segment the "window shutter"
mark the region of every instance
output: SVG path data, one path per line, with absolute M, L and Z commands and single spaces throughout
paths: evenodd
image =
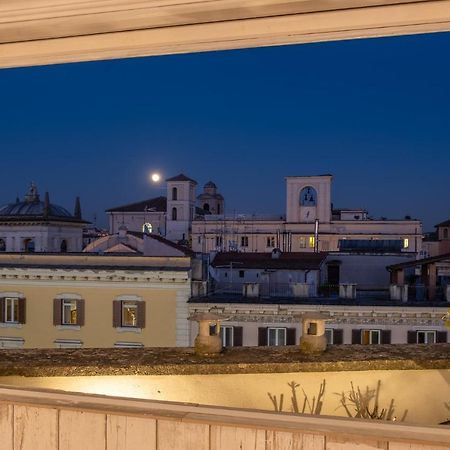
M 77 309 L 77 325 L 80 326 L 84 326 L 85 324 L 85 303 L 84 299 L 80 299 L 79 301 L 78 299 L 76 305 Z
M 122 326 L 121 325 L 122 321 L 121 320 L 122 306 L 122 302 L 118 300 L 114 300 L 113 303 L 113 327 L 117 328 Z
M 146 306 L 145 301 L 140 301 L 138 302 L 137 303 L 137 327 L 140 328 L 144 328 L 145 326 L 145 322 Z
M 286 345 L 295 345 L 296 343 L 296 328 L 287 328 L 286 333 Z
M 61 325 L 62 321 L 62 300 L 60 299 L 54 299 L 53 316 L 53 322 L 54 326 Z
M 267 346 L 268 344 L 267 327 L 259 327 L 258 330 L 258 346 Z
M 437 331 L 436 334 L 436 343 L 446 343 L 447 341 L 447 332 L 445 331 Z
M 333 332 L 333 344 L 336 345 L 342 345 L 343 343 L 343 329 L 334 329 Z
M 23 324 L 27 323 L 26 322 L 26 299 L 24 298 L 19 298 L 18 301 L 18 323 Z
M 391 330 L 381 330 L 381 344 L 391 344 Z
M 416 344 L 417 342 L 417 332 L 415 331 L 408 331 L 407 334 L 407 343 L 410 344 Z
M 243 346 L 243 327 L 235 327 L 237 326 L 233 327 L 233 345 L 237 347 L 239 346 Z
M 359 329 L 353 329 L 352 332 L 352 344 L 361 344 L 361 330 Z
M 5 305 L 4 298 L 2 297 L 0 297 L 0 322 L 4 322 L 5 321 L 4 314 Z

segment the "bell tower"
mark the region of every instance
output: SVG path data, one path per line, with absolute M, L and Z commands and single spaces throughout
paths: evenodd
M 192 222 L 194 218 L 195 212 L 196 193 L 195 192 L 197 182 L 183 174 L 167 179 L 167 213 L 166 238 L 176 242 L 184 240 L 186 241 L 190 238 Z
M 314 223 L 317 218 L 320 223 L 329 223 L 331 220 L 331 187 L 332 175 L 309 176 L 294 176 L 286 178 L 286 187 L 287 191 L 286 200 L 286 218 L 287 222 L 296 223 Z

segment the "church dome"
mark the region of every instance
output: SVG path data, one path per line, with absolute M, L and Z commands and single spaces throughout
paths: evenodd
M 49 202 L 48 197 L 46 193 L 45 201 L 41 201 L 36 186 L 31 184 L 30 188 L 23 201 L 19 201 L 19 198 L 15 203 L 11 203 L 0 207 L 0 220 L 2 219 L 24 217 L 44 217 L 63 218 L 71 220 L 76 220 L 77 218 L 71 214 L 63 207 Z
M 207 182 L 204 186 L 204 189 L 210 188 L 217 189 L 217 187 L 215 183 L 211 181 Z
M 0 216 L 43 216 L 45 211 L 45 203 L 42 201 L 32 202 L 34 203 L 21 202 L 5 205 L 0 208 Z M 66 209 L 58 205 L 50 204 L 48 212 L 48 216 L 57 217 L 64 217 L 69 218 L 73 217 Z

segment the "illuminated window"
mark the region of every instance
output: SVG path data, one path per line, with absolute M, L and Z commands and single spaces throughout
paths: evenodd
M 374 344 L 375 345 L 380 344 L 380 340 L 381 336 L 380 330 L 362 330 L 361 335 L 361 343 L 364 345 L 370 345 Z
M 406 237 L 403 241 L 403 248 L 407 249 L 409 246 L 409 239 L 407 238 Z
M 302 235 L 299 239 L 299 244 L 300 248 L 306 248 L 306 238 L 303 236 Z
M 241 239 L 241 247 L 248 247 L 249 241 L 248 236 L 242 236 Z
M 286 345 L 286 328 L 268 328 L 268 345 L 271 346 L 282 346 Z
M 62 303 L 62 325 L 77 325 L 77 300 L 63 300 Z
M 137 327 L 138 307 L 136 302 L 124 301 L 122 303 L 122 327 Z
M 17 298 L 5 298 L 4 301 L 4 322 L 9 323 L 18 323 L 19 321 L 19 299 Z
M 152 224 L 147 222 L 148 223 L 144 223 L 142 227 L 142 230 L 144 234 L 151 234 L 152 232 Z
M 434 331 L 417 331 L 417 343 L 420 344 L 432 344 L 436 343 L 436 332 Z
M 309 248 L 314 248 L 315 246 L 315 238 L 314 236 L 310 236 L 309 239 Z

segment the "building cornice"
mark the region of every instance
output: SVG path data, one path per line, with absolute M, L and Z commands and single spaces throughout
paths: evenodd
M 189 303 L 189 310 L 190 314 L 213 311 L 232 322 L 287 323 L 299 323 L 298 314 L 306 312 L 319 312 L 331 317 L 327 323 L 331 325 L 350 324 L 371 325 L 369 324 L 386 325 L 443 326 L 442 317 L 447 312 L 447 308 L 423 307 L 384 307 L 352 306 L 308 305 L 270 305 L 248 304 L 244 305 L 232 304 L 217 304 L 213 303 L 203 304 Z
M 0 268 L 0 285 L 29 285 L 66 286 L 70 284 L 89 287 L 121 284 L 120 287 L 159 288 L 168 288 L 188 284 L 190 289 L 190 274 L 186 271 L 172 271 L 168 270 L 160 271 L 133 271 L 132 269 L 122 270 L 92 270 L 84 269 L 68 270 L 55 268 L 47 269 L 35 269 L 16 267 L 14 268 Z

